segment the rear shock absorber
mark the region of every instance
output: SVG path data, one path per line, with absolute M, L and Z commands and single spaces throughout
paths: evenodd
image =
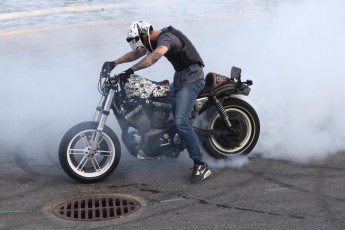
M 222 118 L 223 118 L 224 121 L 229 128 L 231 127 L 231 124 L 228 116 L 221 103 L 216 97 L 217 96 L 213 96 L 213 98 L 215 101 L 215 103 L 217 110 Z

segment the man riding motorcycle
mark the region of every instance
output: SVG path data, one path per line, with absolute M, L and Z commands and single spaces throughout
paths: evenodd
M 212 173 L 208 166 L 203 160 L 203 155 L 200 150 L 197 137 L 194 130 L 189 123 L 189 116 L 191 113 L 196 99 L 199 93 L 203 88 L 205 84 L 203 68 L 204 64 L 199 54 L 189 39 L 180 31 L 171 26 L 155 31 L 150 23 L 143 21 L 134 21 L 130 26 L 127 36 L 127 41 L 133 50 L 125 54 L 114 61 L 109 61 L 105 62 L 102 68 L 102 72 L 109 73 L 118 65 L 124 63 L 134 61 L 144 56 L 141 60 L 130 68 L 119 74 L 119 77 L 122 83 L 126 83 L 128 78 L 136 71 L 146 68 L 154 64 L 163 56 L 167 58 L 173 66 L 175 70 L 174 79 L 171 89 L 172 96 L 176 99 L 175 112 L 175 124 L 179 135 L 185 145 L 190 157 L 194 163 L 193 171 L 187 183 L 191 184 L 200 182 L 206 179 Z

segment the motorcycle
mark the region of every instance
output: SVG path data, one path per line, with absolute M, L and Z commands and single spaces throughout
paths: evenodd
M 169 80 L 158 82 L 152 81 L 136 74 L 132 74 L 127 83 L 123 84 L 117 75 L 112 76 L 108 73 L 101 73 L 98 85 L 99 91 L 102 95 L 93 120 L 80 123 L 69 129 L 60 142 L 59 151 L 59 161 L 64 171 L 72 178 L 79 182 L 88 183 L 98 182 L 111 175 L 118 165 L 121 155 L 121 146 L 117 134 L 105 123 L 112 109 L 122 132 L 121 139 L 130 154 L 140 160 L 147 159 L 159 159 L 163 157 L 176 158 L 185 149 L 185 145 L 179 136 L 174 121 L 174 98 L 170 97 Z M 252 106 L 244 100 L 238 98 L 238 95 L 249 95 L 253 82 L 249 80 L 241 82 L 241 68 L 232 67 L 230 77 L 211 72 L 206 75 L 204 89 L 199 93 L 190 117 L 190 121 L 198 136 L 202 145 L 208 154 L 215 158 L 225 158 L 241 154 L 246 155 L 250 153 L 257 143 L 260 132 L 260 123 L 258 115 Z

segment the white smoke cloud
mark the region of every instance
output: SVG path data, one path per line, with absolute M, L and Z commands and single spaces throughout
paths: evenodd
M 304 1 L 281 4 L 277 13 L 263 23 L 259 20 L 257 26 L 258 30 L 251 27 L 252 32 L 263 34 L 259 45 L 253 49 L 253 56 L 257 56 L 257 62 L 251 70 L 255 77 L 252 97 L 261 119 L 262 128 L 260 140 L 254 152 L 261 154 L 266 157 L 270 158 L 290 160 L 301 162 L 324 159 L 329 155 L 345 150 L 345 124 L 343 120 L 345 113 L 343 98 L 344 94 L 342 88 L 345 82 L 343 77 L 345 72 L 342 63 L 345 59 L 345 46 L 342 42 L 345 38 L 345 32 L 342 28 L 345 18 L 343 14 L 344 2 L 338 1 Z M 256 21 L 251 26 L 255 26 Z
M 205 73 L 212 71 L 228 75 L 232 65 L 242 67 L 244 79 L 252 79 L 254 83 L 251 94 L 246 98 L 256 109 L 261 120 L 261 136 L 253 153 L 269 158 L 306 162 L 324 158 L 345 149 L 345 124 L 342 120 L 345 114 L 343 103 L 344 94 L 342 89 L 344 70 L 343 66 L 345 50 L 343 26 L 345 22 L 343 11 L 345 3 L 339 0 L 327 1 L 280 1 L 277 10 L 264 13 L 230 13 L 222 19 L 216 19 L 215 14 L 196 20 L 152 20 L 156 29 L 172 24 L 186 33 L 195 44 L 203 57 L 206 64 Z M 62 29 L 10 36 L 0 37 L 1 63 L 0 105 L 2 109 L 0 116 L 5 132 L 1 137 L 2 142 L 16 146 L 24 139 L 28 140 L 25 144 L 30 144 L 30 138 L 36 138 L 33 144 L 38 145 L 41 139 L 33 134 L 44 135 L 44 144 L 55 145 L 50 151 L 51 155 L 57 156 L 57 147 L 64 132 L 74 124 L 91 119 L 99 98 L 96 87 L 98 74 L 104 61 L 116 58 L 130 49 L 124 39 L 129 23 L 93 29 L 86 29 L 78 26 Z M 167 61 L 161 60 L 157 64 L 138 73 L 152 79 L 172 79 L 173 69 Z M 249 161 L 245 157 L 226 161 L 217 161 L 209 160 L 212 167 L 239 167 Z M 43 150 L 29 151 L 33 155 L 41 155 Z M 129 65 L 118 66 L 115 71 L 125 70 Z M 182 9 L 177 7 L 178 12 L 190 12 Z
M 229 74 L 232 65 L 242 67 L 244 79 L 248 78 L 254 80 L 251 94 L 245 100 L 249 101 L 258 112 L 261 122 L 261 133 L 259 141 L 256 147 L 253 151 L 252 156 L 262 156 L 267 158 L 288 160 L 305 163 L 314 160 L 321 160 L 331 155 L 345 150 L 345 123 L 342 119 L 345 115 L 343 86 L 345 82 L 344 77 L 345 71 L 343 64 L 345 57 L 345 32 L 342 28 L 345 22 L 344 10 L 345 3 L 341 1 L 307 1 L 280 1 L 276 10 L 264 13 L 248 13 L 236 14 L 222 21 L 215 21 L 201 22 L 201 27 L 185 25 L 183 29 L 189 32 L 193 32 L 193 36 L 202 34 L 197 41 L 206 63 L 206 70 Z M 237 159 L 230 159 L 226 161 L 210 162 L 215 167 L 238 167 Z M 242 161 L 244 164 L 249 161 Z

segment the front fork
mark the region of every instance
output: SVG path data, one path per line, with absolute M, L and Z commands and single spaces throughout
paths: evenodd
M 110 89 L 108 95 L 106 96 L 102 96 L 97 108 L 96 115 L 95 113 L 94 121 L 98 122 L 98 125 L 96 135 L 92 138 L 91 151 L 95 152 L 97 150 L 99 141 L 101 137 L 102 131 L 103 133 L 104 128 L 107 118 L 110 113 L 110 108 L 115 94 L 115 90 L 114 89 Z M 104 102 L 105 99 L 105 104 Z

